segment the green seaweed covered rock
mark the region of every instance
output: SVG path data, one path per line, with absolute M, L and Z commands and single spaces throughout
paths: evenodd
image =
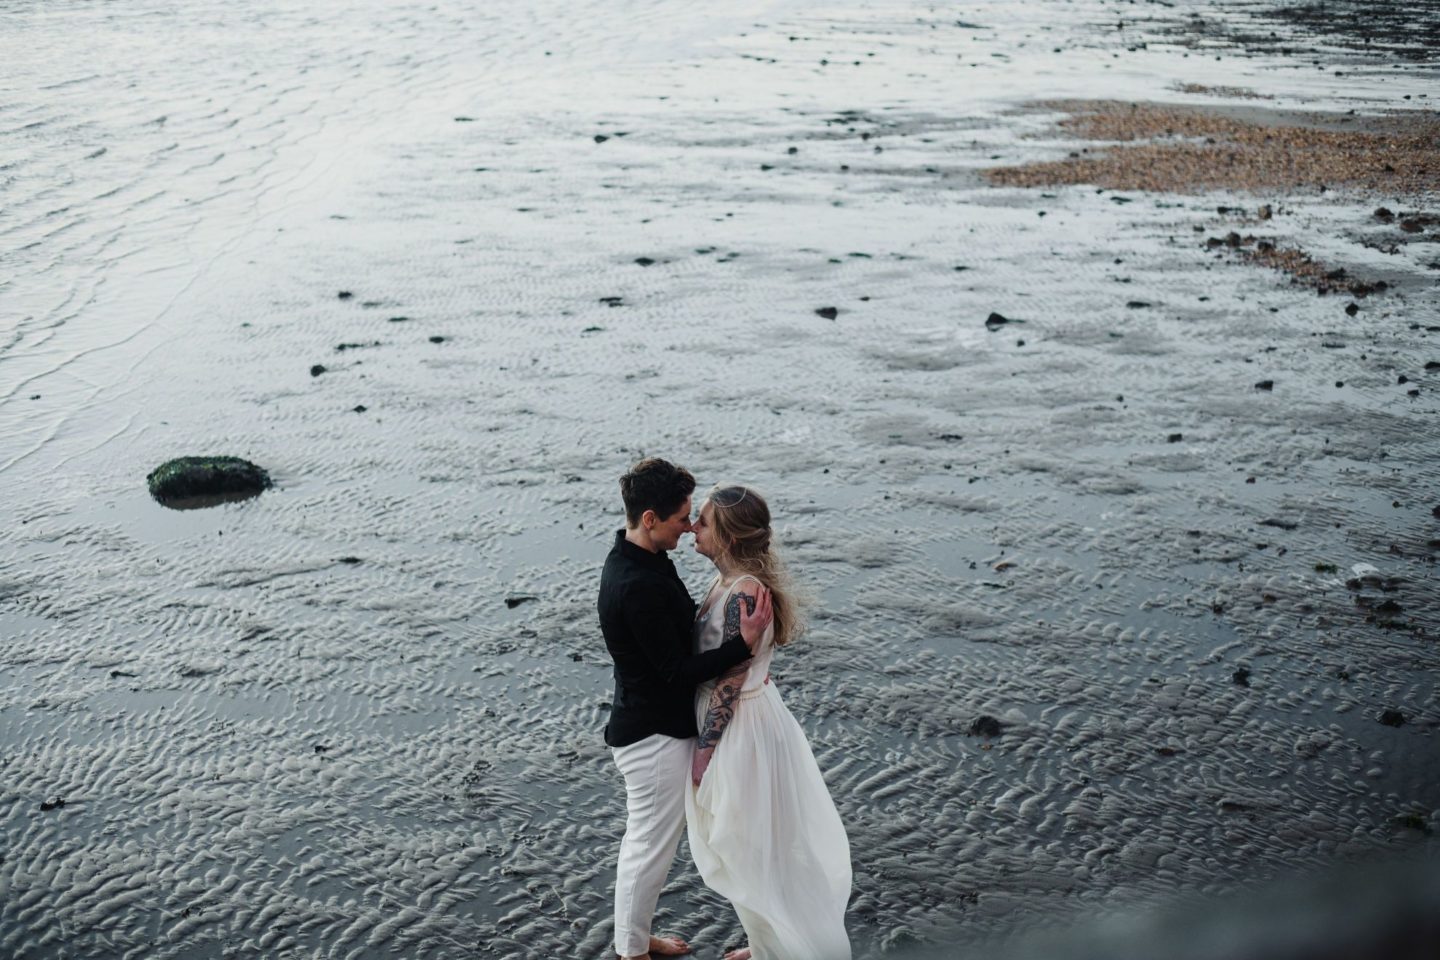
M 273 485 L 265 469 L 243 459 L 229 456 L 210 457 L 181 457 L 164 462 L 146 477 L 151 495 L 163 505 L 178 508 L 201 507 L 256 496 Z

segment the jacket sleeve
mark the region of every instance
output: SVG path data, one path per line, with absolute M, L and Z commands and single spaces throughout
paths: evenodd
M 752 655 L 743 639 L 729 641 L 714 650 L 692 655 L 688 654 L 690 623 L 676 623 L 673 613 L 666 609 L 664 598 L 651 591 L 637 590 L 629 593 L 621 604 L 626 623 L 638 649 L 663 682 L 693 686 L 718 676 Z

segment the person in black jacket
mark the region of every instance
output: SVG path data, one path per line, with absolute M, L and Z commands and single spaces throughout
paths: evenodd
M 681 938 L 652 936 L 650 923 L 684 826 L 684 798 L 697 732 L 694 704 L 694 687 L 748 659 L 772 618 L 769 593 L 760 587 L 753 606 L 742 616 L 741 637 L 703 654 L 692 654 L 695 605 L 667 554 L 691 528 L 690 517 L 695 480 L 687 470 L 656 457 L 640 461 L 619 481 L 626 512 L 626 529 L 618 531 L 602 572 L 598 602 L 601 631 L 614 665 L 615 688 L 605 739 L 624 778 L 627 797 L 627 824 L 618 859 L 615 894 L 615 950 L 623 959 L 688 954 L 689 946 Z

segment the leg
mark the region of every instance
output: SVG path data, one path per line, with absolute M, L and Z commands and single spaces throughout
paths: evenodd
M 651 940 L 651 927 L 654 911 L 684 828 L 684 790 L 690 766 L 693 741 L 655 735 L 637 743 L 612 751 L 625 781 L 627 798 L 627 824 L 620 850 L 615 887 L 615 948 L 620 957 L 644 956 L 653 948 L 659 954 L 676 949 L 688 950 L 683 941 Z

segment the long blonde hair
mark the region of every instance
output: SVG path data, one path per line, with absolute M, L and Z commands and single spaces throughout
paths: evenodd
M 773 634 L 775 646 L 783 646 L 802 634 L 806 628 L 803 612 L 804 598 L 798 592 L 783 562 L 772 547 L 771 517 L 767 502 L 756 490 L 740 485 L 717 485 L 706 496 L 710 504 L 717 548 L 743 573 L 753 576 L 770 590 L 773 614 Z

